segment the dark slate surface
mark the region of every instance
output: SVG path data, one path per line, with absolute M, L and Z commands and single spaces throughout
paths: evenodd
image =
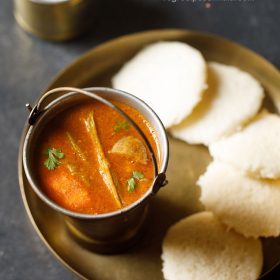
M 100 0 L 100 6 L 93 29 L 88 35 L 78 40 L 66 43 L 55 43 L 44 41 L 29 35 L 22 31 L 15 22 L 12 12 L 12 0 L 0 1 L 0 142 L 0 240 L 0 279 L 24 279 L 73 279 L 74 277 L 60 265 L 48 251 L 39 239 L 28 220 L 22 203 L 18 185 L 17 172 L 17 157 L 19 140 L 24 121 L 27 116 L 24 104 L 34 100 L 47 85 L 57 72 L 62 69 L 75 58 L 85 51 L 106 40 L 124 34 L 149 29 L 174 27 L 179 28 L 186 28 L 212 32 L 226 37 L 245 45 L 261 54 L 280 68 L 280 0 L 231 1 L 213 0 L 211 9 L 206 8 L 202 0 L 193 3 L 189 0 L 174 1 L 162 0 L 139 1 L 127 0 L 114 1 Z

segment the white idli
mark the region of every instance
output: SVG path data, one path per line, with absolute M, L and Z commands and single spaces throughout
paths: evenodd
M 203 144 L 207 145 L 217 140 L 223 136 L 233 132 L 256 114 L 261 106 L 264 93 L 262 88 L 259 82 L 247 73 L 242 71 L 235 67 L 212 62 L 208 64 L 208 88 L 204 95 L 202 100 L 199 105 L 195 108 L 192 114 L 181 123 L 171 129 L 172 135 L 191 144 Z
M 247 237 L 261 237 L 278 236 L 280 233 L 280 181 L 266 180 L 259 180 L 251 178 L 229 164 L 215 161 L 209 165 L 205 174 L 198 179 L 198 184 L 201 188 L 201 201 L 207 210 L 211 211 L 228 226 Z
M 113 77 L 112 81 L 113 87 L 130 93 L 140 98 L 153 108 L 167 128 L 182 121 L 185 117 L 189 115 L 200 100 L 206 83 L 206 63 L 201 53 L 192 47 L 182 42 L 159 42 L 146 47 L 122 67 L 120 71 Z
M 275 179 L 280 177 L 280 117 L 276 115 L 263 112 L 241 131 L 236 133 L 231 136 L 210 145 L 210 152 L 213 157 L 232 164 L 235 166 L 252 175 L 258 177 Z
M 201 212 L 190 216 L 180 221 L 170 228 L 164 240 L 162 257 L 163 261 L 163 270 L 164 278 L 168 280 L 233 280 L 231 279 L 240 280 L 256 280 L 261 272 L 263 260 L 261 242 L 255 239 L 248 239 L 232 230 L 228 230 L 211 212 Z

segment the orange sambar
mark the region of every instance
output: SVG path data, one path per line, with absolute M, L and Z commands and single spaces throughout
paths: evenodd
M 74 212 L 90 214 L 97 214 L 111 212 L 127 206 L 134 202 L 144 195 L 151 186 L 154 178 L 154 165 L 142 138 L 134 128 L 117 112 L 111 108 L 97 101 L 84 101 L 58 114 L 44 126 L 39 136 L 35 156 L 34 163 L 36 178 L 43 191 L 54 201 L 59 205 Z M 159 146 L 156 133 L 144 116 L 133 108 L 119 102 L 113 102 L 128 114 L 138 125 L 145 134 L 157 156 L 159 155 Z M 102 151 L 98 148 L 87 125 L 87 121 L 90 115 L 93 115 L 97 135 Z M 111 192 L 107 182 L 109 177 L 113 179 L 114 186 L 122 206 L 119 206 Z M 122 143 L 127 139 L 134 139 L 143 149 L 128 146 L 124 148 L 116 143 Z M 132 156 L 140 151 L 140 158 L 146 157 L 145 161 L 139 161 L 137 157 Z M 48 149 L 59 152 L 60 158 L 53 154 L 48 153 Z M 108 163 L 109 175 L 102 168 L 103 164 Z M 115 154 L 113 147 L 120 152 Z M 51 162 L 54 166 L 47 165 Z

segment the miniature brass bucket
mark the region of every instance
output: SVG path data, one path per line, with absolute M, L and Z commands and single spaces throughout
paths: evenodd
M 32 188 L 39 197 L 44 202 L 62 216 L 70 233 L 75 237 L 78 242 L 95 251 L 101 253 L 114 253 L 122 251 L 136 242 L 141 234 L 143 228 L 147 217 L 149 198 L 158 191 L 160 187 L 164 186 L 167 182 L 165 178 L 165 173 L 167 168 L 169 151 L 167 135 L 162 123 L 153 110 L 141 100 L 134 96 L 118 90 L 99 87 L 101 88 L 88 88 L 83 90 L 72 88 L 60 88 L 64 91 L 63 94 L 59 88 L 51 91 L 42 96 L 37 105 L 32 110 L 29 117 L 30 126 L 24 139 L 23 154 L 23 166 L 28 180 Z M 95 95 L 103 100 L 119 101 L 132 107 L 139 111 L 150 123 L 156 132 L 159 142 L 159 149 L 157 157 L 153 157 L 155 166 L 155 178 L 151 187 L 141 198 L 132 204 L 122 209 L 113 212 L 102 214 L 82 214 L 68 210 L 58 205 L 47 196 L 39 186 L 33 173 L 33 152 L 40 133 L 45 124 L 55 117 L 59 113 L 73 105 L 91 97 L 96 98 L 90 95 Z M 85 90 L 87 94 L 83 94 Z M 156 158 L 160 159 L 157 162 Z

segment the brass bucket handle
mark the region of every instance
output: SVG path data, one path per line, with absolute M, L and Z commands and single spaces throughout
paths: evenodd
M 104 104 L 118 112 L 121 115 L 135 128 L 140 135 L 144 141 L 148 149 L 154 165 L 155 178 L 153 182 L 153 188 L 152 193 L 155 194 L 161 187 L 166 185 L 168 182 L 166 179 L 166 173 L 158 173 L 158 167 L 155 154 L 149 141 L 143 132 L 139 127 L 124 111 L 114 104 L 106 99 L 93 92 L 73 87 L 58 87 L 47 92 L 40 98 L 36 105 L 32 108 L 30 104 L 26 104 L 26 106 L 30 112 L 28 121 L 30 125 L 33 125 L 40 114 L 44 111 L 46 106 L 43 106 L 43 102 L 49 97 L 54 94 L 59 92 L 63 92 L 67 91 L 68 92 L 79 93 L 94 99 Z

